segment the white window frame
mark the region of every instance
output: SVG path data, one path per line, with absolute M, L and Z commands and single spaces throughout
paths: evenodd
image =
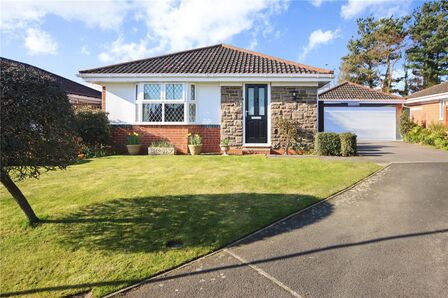
M 445 102 L 442 98 L 439 103 L 439 120 L 444 120 L 444 119 L 445 110 L 444 112 Z
M 145 82 L 138 84 L 138 91 L 139 89 L 138 96 L 137 104 L 138 116 L 138 120 L 139 124 L 162 125 L 169 125 L 192 124 L 197 122 L 189 122 L 189 106 L 190 102 L 195 104 L 196 112 L 197 110 L 197 88 L 195 85 L 195 100 L 191 101 L 191 84 L 179 82 Z M 143 104 L 162 104 L 162 122 L 155 122 L 143 121 Z M 183 121 L 173 122 L 165 122 L 165 104 L 184 104 L 184 117 Z M 144 88 L 146 84 L 161 84 L 161 94 L 160 99 L 144 99 Z M 183 89 L 182 92 L 182 99 L 166 99 L 166 84 L 181 84 Z M 196 116 L 197 119 L 197 113 Z

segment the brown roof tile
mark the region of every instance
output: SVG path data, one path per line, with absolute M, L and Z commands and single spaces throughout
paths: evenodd
M 79 74 L 99 73 L 103 74 L 146 73 L 162 73 L 171 74 L 175 73 L 194 74 L 332 74 L 334 71 L 314 67 L 274 57 L 224 44 L 214 45 L 150 58 L 85 70 L 81 70 Z
M 361 101 L 385 101 L 389 100 L 393 101 L 402 100 L 402 97 L 390 94 L 364 86 L 347 81 L 334 87 L 327 90 L 319 94 L 319 99 L 333 101 L 342 101 L 346 100 Z
M 417 92 L 407 97 L 407 99 L 412 99 L 416 98 L 421 97 L 438 94 L 440 93 L 444 93 L 448 92 L 448 81 L 433 86 Z

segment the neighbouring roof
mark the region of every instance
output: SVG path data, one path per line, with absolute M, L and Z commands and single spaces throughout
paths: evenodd
M 101 92 L 94 89 L 60 76 L 42 69 L 35 66 L 17 61 L 2 57 L 0 57 L 0 61 L 3 68 L 4 65 L 21 65 L 30 70 L 35 71 L 38 73 L 49 77 L 57 82 L 63 91 L 64 90 L 67 94 L 70 94 L 98 99 L 101 102 Z
M 448 81 L 439 84 L 414 93 L 411 95 L 406 98 L 408 99 L 413 99 L 421 97 L 439 94 L 448 92 Z
M 314 67 L 282 59 L 251 51 L 224 44 L 216 45 L 189 50 L 155 57 L 85 70 L 81 70 L 79 74 L 128 74 L 132 73 L 171 74 L 177 73 L 188 74 L 333 74 L 333 71 Z
M 404 99 L 402 97 L 390 94 L 364 86 L 354 83 L 346 81 L 347 82 L 342 83 L 319 94 L 319 100 L 332 101 L 378 101 L 382 102 L 387 101 L 399 101 Z

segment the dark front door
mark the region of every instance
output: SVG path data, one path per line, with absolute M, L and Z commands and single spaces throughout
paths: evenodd
M 246 85 L 245 104 L 245 143 L 267 143 L 267 85 L 252 84 Z

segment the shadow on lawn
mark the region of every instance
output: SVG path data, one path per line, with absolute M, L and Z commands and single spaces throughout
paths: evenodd
M 217 194 L 151 197 L 125 198 L 87 206 L 63 218 L 47 219 L 46 223 L 58 225 L 58 242 L 72 250 L 83 247 L 98 250 L 110 250 L 126 252 L 151 252 L 168 250 L 165 243 L 170 240 L 180 240 L 185 248 L 202 246 L 216 248 L 223 246 L 279 219 L 295 211 L 319 201 L 316 197 L 303 195 L 240 193 L 236 194 Z M 289 227 L 294 229 L 316 222 L 332 213 L 334 207 L 328 202 L 324 202 L 317 213 Z M 267 234 L 261 233 L 257 239 L 249 237 L 253 242 L 272 235 L 287 231 L 279 228 Z

